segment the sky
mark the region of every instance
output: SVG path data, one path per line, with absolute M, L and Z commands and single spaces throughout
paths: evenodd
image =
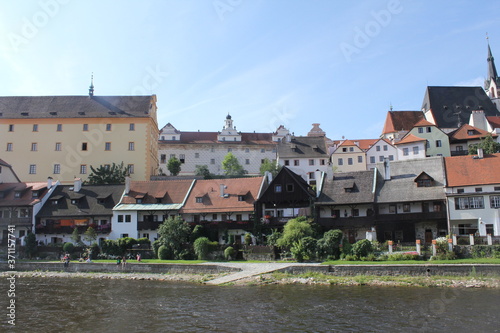
M 131 1 L 62 0 L 16 1 L 0 0 L 0 96 L 87 95 L 93 72 L 95 95 L 157 95 L 159 128 L 171 123 L 180 131 L 221 131 L 227 114 L 231 115 L 237 129 L 244 132 L 273 132 L 281 124 L 297 135 L 305 135 L 317 122 L 330 139 L 367 139 L 380 137 L 388 110 L 420 110 L 427 86 L 482 85 L 487 74 L 487 33 L 492 51 L 500 59 L 500 2 L 495 0 L 471 1 L 435 1 L 379 0 L 359 1 L 322 0 L 221 0 Z

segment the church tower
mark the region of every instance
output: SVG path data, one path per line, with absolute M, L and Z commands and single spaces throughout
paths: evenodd
M 500 109 L 500 101 L 499 96 L 500 80 L 498 76 L 496 68 L 490 46 L 488 40 L 488 54 L 487 58 L 488 68 L 487 78 L 485 81 L 485 85 L 484 87 L 487 94 L 495 105 L 499 111 Z
M 241 141 L 241 132 L 237 131 L 235 126 L 233 126 L 233 122 L 232 118 L 230 114 L 229 113 L 226 117 L 225 121 L 225 125 L 222 130 L 222 131 L 218 132 L 218 141 Z

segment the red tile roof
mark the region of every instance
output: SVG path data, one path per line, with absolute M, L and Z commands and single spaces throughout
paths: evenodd
M 490 133 L 486 131 L 472 126 L 468 124 L 465 124 L 461 126 L 461 127 L 454 131 L 449 134 L 451 140 L 463 140 L 480 139 L 485 137 Z M 469 131 L 473 131 L 473 135 L 469 135 Z M 496 134 L 492 134 L 493 138 L 498 136 Z
M 38 191 L 46 189 L 47 185 L 47 182 L 36 182 L 32 183 L 0 183 L 0 192 L 5 192 L 5 197 L 0 199 L 0 206 L 4 207 L 11 206 L 29 206 L 38 203 L 45 193 L 40 192 L 39 198 L 33 198 L 33 191 Z M 15 197 L 15 193 L 21 191 L 21 196 L 18 198 Z
M 275 144 L 277 143 L 272 141 L 272 133 L 241 133 L 241 141 L 217 141 L 218 132 L 186 132 L 182 131 L 180 136 L 180 140 L 163 140 L 162 143 L 182 143 L 193 144 L 206 143 L 215 144 L 219 143 L 230 144 Z
M 157 199 L 161 198 L 163 199 L 161 203 L 165 204 L 178 203 L 182 203 L 184 200 L 193 182 L 193 179 L 184 179 L 180 180 L 154 181 L 131 181 L 129 194 L 124 196 L 121 202 L 123 204 L 136 204 L 136 198 L 143 198 L 142 203 L 149 204 L 157 203 Z
M 488 115 L 487 120 L 493 128 L 500 128 L 500 116 L 489 116 Z
M 417 122 L 414 126 L 414 127 L 431 126 L 436 126 L 436 125 L 430 122 L 425 119 L 421 119 L 421 120 Z
M 416 142 L 426 141 L 426 139 L 423 139 L 412 134 L 407 134 L 403 139 L 398 142 L 395 143 L 395 145 L 411 143 Z
M 411 130 L 416 123 L 422 119 L 424 119 L 424 115 L 422 111 L 389 111 L 387 115 L 383 130 L 383 134 L 398 132 L 403 130 L 407 131 Z
M 181 213 L 217 213 L 240 212 L 252 212 L 254 209 L 254 202 L 258 199 L 259 191 L 263 183 L 264 177 L 250 177 L 248 178 L 216 179 L 206 180 L 197 180 L 188 198 L 184 207 L 182 208 Z M 228 196 L 221 197 L 220 186 L 221 184 L 225 185 L 224 193 Z M 238 196 L 244 193 L 246 193 L 243 201 L 239 201 Z M 202 197 L 203 203 L 197 203 L 195 197 Z
M 342 146 L 356 146 L 363 150 L 367 150 L 368 149 L 380 139 L 360 139 L 358 140 L 344 140 L 344 141 L 340 143 L 339 147 Z M 333 141 L 336 142 L 340 142 L 338 141 Z
M 465 186 L 495 184 L 500 184 L 500 153 L 495 153 L 497 154 L 486 155 L 481 159 L 475 158 L 471 155 L 463 156 L 447 157 L 444 159 L 445 165 L 447 184 L 448 187 Z

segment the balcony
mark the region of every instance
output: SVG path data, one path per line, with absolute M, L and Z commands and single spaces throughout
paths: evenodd
M 446 219 L 446 211 L 441 211 L 439 212 L 429 212 L 409 213 L 387 214 L 379 214 L 376 218 L 376 222 L 380 222 L 411 221 L 433 220 L 440 219 Z
M 31 227 L 32 225 L 32 221 L 30 217 L 25 217 L 27 218 L 1 218 L 0 221 L 0 226 L 5 227 L 3 226 L 13 225 L 17 227 Z
M 137 229 L 140 230 L 157 230 L 159 227 L 163 222 L 164 221 L 138 221 L 137 225 Z
M 57 224 L 48 225 L 44 226 L 38 223 L 35 228 L 35 234 L 71 234 L 76 227 L 78 229 L 78 233 L 82 234 L 86 232 L 89 227 L 93 227 L 98 234 L 108 234 L 111 230 L 111 224 L 108 224 L 96 226 L 97 225 L 93 224 L 82 226 L 61 226 Z

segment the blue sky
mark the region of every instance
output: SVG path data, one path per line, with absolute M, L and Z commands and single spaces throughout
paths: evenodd
M 159 108 L 158 121 L 160 128 L 169 122 L 183 131 L 221 131 L 225 116 L 230 112 L 237 128 L 242 131 L 270 132 L 282 124 L 298 135 L 306 135 L 314 123 L 318 123 L 331 139 L 378 138 L 391 103 L 394 110 L 419 110 L 427 85 L 482 85 L 486 74 L 487 32 L 493 53 L 500 60 L 500 1 L 425 1 L 245 0 L 108 1 L 42 0 L 38 1 L 2 1 L 0 15 L 0 96 L 61 95 L 86 95 L 93 72 L 96 95 L 157 94 Z

